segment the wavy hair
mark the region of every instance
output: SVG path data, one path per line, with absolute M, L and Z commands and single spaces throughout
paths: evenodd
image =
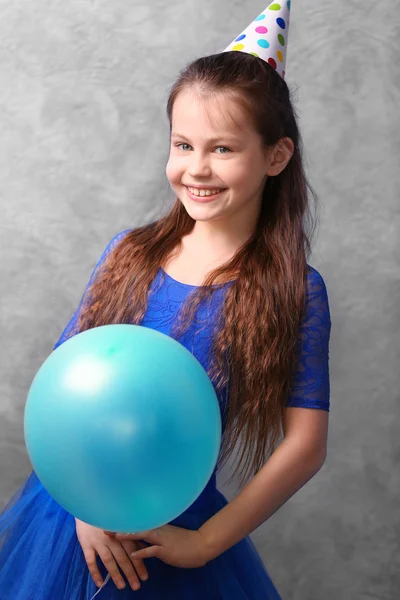
M 287 84 L 265 61 L 243 52 L 225 52 L 197 59 L 181 71 L 170 92 L 167 104 L 167 114 L 171 127 L 174 102 L 181 92 L 189 88 L 199 90 L 204 95 L 227 94 L 244 110 L 268 148 L 286 136 L 294 142 L 294 153 L 284 170 L 277 176 L 268 178 L 264 188 L 260 216 L 253 234 L 228 262 L 209 273 L 202 286 L 196 287 L 185 303 L 171 334 L 176 340 L 187 330 L 199 305 L 217 291 L 223 282 L 234 280 L 225 292 L 219 322 L 212 339 L 213 356 L 208 373 L 217 390 L 228 389 L 229 398 L 218 468 L 223 466 L 235 448 L 239 448 L 237 464 L 232 477 L 240 474 L 241 483 L 257 472 L 276 447 L 282 435 L 283 413 L 296 363 L 299 329 L 305 307 L 308 257 L 316 221 L 310 210 L 309 197 L 318 200 L 306 177 L 303 165 L 301 139 Z M 146 311 L 149 286 L 170 255 L 180 247 L 182 237 L 190 233 L 195 223 L 177 197 L 165 216 L 130 231 L 108 256 L 99 276 L 95 278 L 87 296 L 91 299 L 82 308 L 78 327 L 80 331 L 105 324 L 120 323 L 140 324 Z

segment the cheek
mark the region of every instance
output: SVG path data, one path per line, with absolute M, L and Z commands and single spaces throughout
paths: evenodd
M 225 175 L 223 179 L 229 187 L 240 188 L 245 187 L 252 178 L 250 169 L 244 169 L 240 167 L 230 169 Z
M 172 171 L 172 167 L 171 160 L 169 159 L 166 165 L 165 172 L 168 179 L 171 180 Z
M 181 174 L 177 164 L 176 165 L 176 161 L 169 159 L 166 166 L 165 172 L 168 179 L 171 184 L 175 185 L 179 183 L 180 182 Z
M 245 164 L 236 165 L 231 171 L 227 178 L 231 186 L 236 188 L 250 191 L 251 190 L 259 185 L 260 171 L 259 166 L 253 163 L 249 162 Z

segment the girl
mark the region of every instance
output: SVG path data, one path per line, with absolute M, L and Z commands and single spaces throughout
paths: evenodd
M 172 522 L 156 530 L 123 536 L 95 528 L 66 513 L 45 491 L 34 472 L 5 509 L 0 519 L 0 596 L 2 600 L 75 600 L 136 598 L 146 600 L 275 600 L 280 598 L 248 536 L 320 470 L 326 456 L 329 398 L 328 348 L 331 316 L 323 277 L 307 263 L 311 243 L 304 224 L 309 214 L 308 186 L 303 168 L 300 136 L 282 67 L 268 52 L 281 59 L 272 42 L 257 45 L 261 56 L 244 45 L 194 61 L 181 73 L 170 94 L 167 109 L 170 125 L 170 152 L 166 173 L 177 200 L 168 214 L 157 221 L 135 229 L 123 231 L 112 239 L 96 266 L 78 308 L 54 348 L 81 330 L 113 323 L 131 323 L 153 328 L 176 338 L 194 354 L 208 372 L 218 394 L 224 427 L 220 457 L 216 470 L 195 503 Z M 241 492 L 230 502 L 216 489 L 216 473 L 235 449 L 239 449 L 234 476 L 240 475 Z M 269 19 L 268 35 L 282 43 L 277 29 L 287 25 L 288 5 L 272 4 L 262 14 Z M 251 27 L 260 35 L 264 35 L 259 16 Z

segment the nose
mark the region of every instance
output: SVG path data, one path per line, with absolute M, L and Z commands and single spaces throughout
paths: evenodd
M 201 153 L 192 152 L 192 154 L 189 166 L 188 171 L 189 176 L 194 178 L 197 177 L 209 177 L 211 173 L 211 168 L 209 163 L 209 159 Z

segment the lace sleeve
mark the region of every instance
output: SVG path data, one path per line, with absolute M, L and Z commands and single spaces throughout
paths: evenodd
M 103 252 L 94 269 L 78 306 L 78 307 L 63 331 L 59 339 L 54 346 L 53 351 L 72 336 L 78 333 L 78 319 L 82 305 L 87 299 L 88 291 L 94 280 L 98 274 L 108 255 L 125 235 L 132 230 L 125 230 L 122 232 L 117 234 L 109 243 Z
M 287 402 L 287 406 L 293 407 L 314 408 L 329 411 L 330 407 L 329 353 L 329 344 L 331 325 L 328 297 L 325 283 L 319 272 L 309 266 L 307 281 L 305 316 L 301 324 L 298 343 L 299 356 Z

